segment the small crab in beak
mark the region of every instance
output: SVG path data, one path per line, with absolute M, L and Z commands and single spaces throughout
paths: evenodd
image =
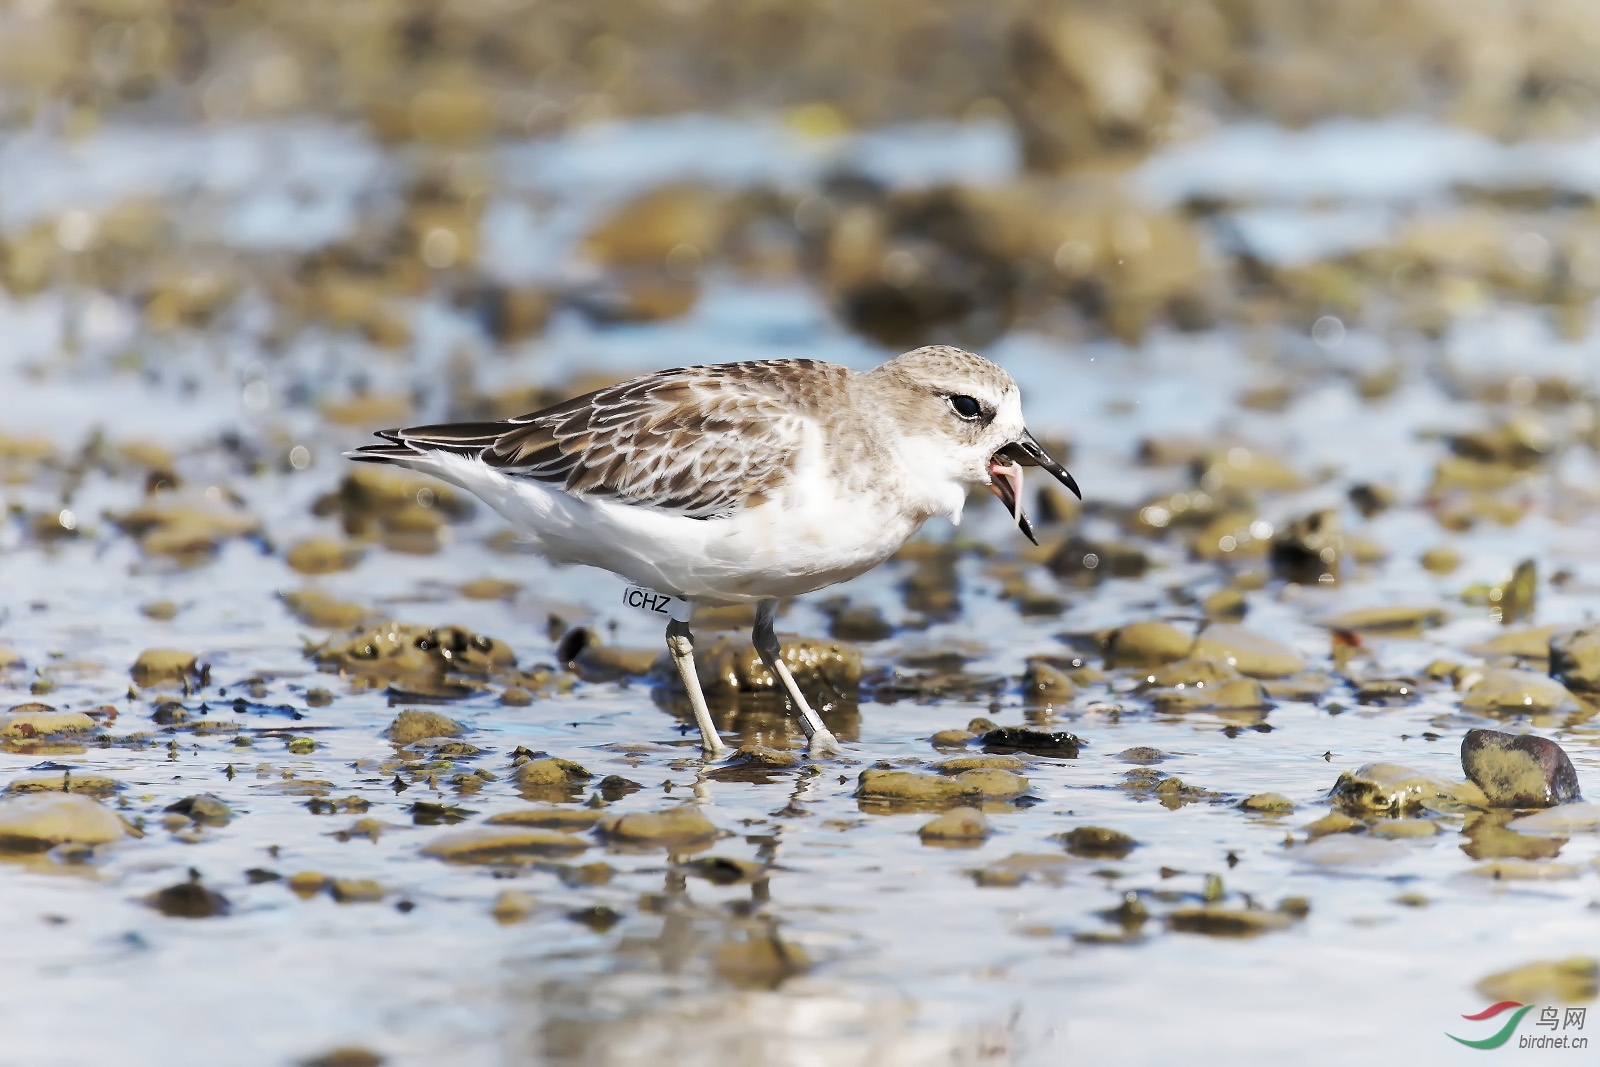
M 1081 492 L 1071 475 L 1061 464 L 1050 457 L 1029 431 L 1024 430 L 1022 437 L 1016 442 L 1001 449 L 991 457 L 988 470 L 990 477 L 989 488 L 1010 512 L 1017 527 L 1032 543 L 1038 544 L 1032 526 L 1023 509 L 1023 466 L 1037 466 L 1043 468 L 1081 499 Z

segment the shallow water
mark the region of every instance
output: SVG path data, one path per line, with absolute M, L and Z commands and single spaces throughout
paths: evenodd
M 73 751 L 0 754 L 7 782 L 46 760 L 123 783 L 116 806 L 145 822 L 145 837 L 98 849 L 87 862 L 21 861 L 0 868 L 0 893 L 13 920 L 0 955 L 17 995 L 0 1007 L 8 1063 L 282 1064 L 344 1044 L 371 1047 L 397 1064 L 655 1060 L 712 1063 L 1160 1062 L 1199 1048 L 1209 1062 L 1323 1062 L 1374 1052 L 1448 1063 L 1477 1056 L 1442 1035 L 1485 1002 L 1472 986 L 1487 974 L 1592 948 L 1600 921 L 1600 836 L 1578 833 L 1559 850 L 1572 878 L 1518 883 L 1474 876 L 1459 816 L 1441 815 L 1437 837 L 1388 842 L 1346 865 L 1309 862 L 1303 827 L 1326 812 L 1339 773 L 1382 760 L 1458 781 L 1460 735 L 1478 725 L 1446 684 L 1407 707 L 1361 707 L 1343 681 L 1314 703 L 1279 699 L 1268 713 L 1157 714 L 1124 672 L 1081 691 L 1053 720 L 1089 741 L 1077 760 L 1025 757 L 1033 804 L 989 813 L 997 832 L 977 849 L 926 848 L 915 833 L 930 815 L 864 813 L 853 794 L 863 767 L 934 762 L 929 735 L 981 715 L 1012 725 L 1027 715 L 1018 680 L 1030 655 L 1066 655 L 1063 637 L 1156 617 L 1197 624 L 1194 603 L 1229 577 L 1168 537 L 1143 544 L 1157 564 L 1145 578 L 1064 587 L 1035 562 L 1027 581 L 1066 598 L 1059 616 L 1021 616 L 995 571 L 1027 548 L 991 503 L 975 501 L 958 535 L 999 553 L 960 559 L 960 616 L 918 629 L 898 590 L 912 564 L 892 563 L 842 589 L 907 628 L 862 648 L 869 672 L 920 651 L 960 648 L 968 674 L 1006 679 L 997 697 L 880 703 L 864 697 L 846 760 L 756 784 L 703 779 L 695 740 L 646 684 L 588 683 L 511 708 L 494 691 L 436 708 L 465 724 L 494 780 L 468 796 L 418 780 L 396 793 L 389 698 L 317 671 L 278 592 L 312 585 L 406 623 L 457 624 L 510 643 L 523 666 L 556 660 L 548 616 L 599 628 L 613 645 L 658 647 L 655 624 L 618 608 L 621 581 L 489 547 L 501 525 L 483 508 L 435 555 L 370 550 L 353 570 L 307 580 L 284 565 L 282 547 L 337 526 L 309 509 L 347 473 L 338 453 L 363 435 L 325 423 L 309 405 L 354 391 L 419 391 L 418 422 L 445 411 L 444 377 L 461 349 L 484 388 L 709 360 L 809 355 L 867 367 L 884 354 L 842 330 L 805 286 L 713 278 L 691 315 L 663 324 L 601 328 L 564 314 L 538 342 L 493 354 L 464 315 L 431 296 L 415 304 L 416 345 L 403 359 L 312 330 L 268 354 L 259 300 L 218 331 L 150 338 L 127 306 L 67 292 L 0 302 L 0 421 L 8 436 L 44 435 L 69 455 L 98 427 L 113 441 L 156 440 L 176 451 L 185 494 L 230 491 L 263 523 L 265 540 L 229 540 L 215 559 L 188 568 L 149 558 L 104 517 L 143 500 L 141 480 L 90 469 L 70 499 L 80 537 L 41 544 L 13 514 L 0 552 L 1 638 L 30 668 L 7 679 L 12 705 L 43 675 L 55 707 L 116 706 L 104 742 Z M 1324 505 L 1389 552 L 1328 588 L 1271 583 L 1249 594 L 1246 627 L 1290 643 L 1318 669 L 1330 669 L 1326 615 L 1348 608 L 1411 603 L 1444 607 L 1448 622 L 1415 638 L 1368 638 L 1371 676 L 1412 674 L 1504 629 L 1460 590 L 1505 578 L 1524 557 L 1542 568 L 1535 625 L 1580 622 L 1593 616 L 1600 467 L 1583 445 L 1524 482 L 1527 516 L 1448 535 L 1414 505 L 1363 521 L 1343 500 L 1350 484 L 1377 480 L 1414 501 L 1446 448 L 1426 431 L 1475 429 L 1500 410 L 1462 396 L 1461 376 L 1507 379 L 1541 365 L 1596 385 L 1600 353 L 1557 338 L 1536 311 L 1494 306 L 1410 361 L 1387 398 L 1363 401 L 1353 379 L 1390 352 L 1355 324 L 1329 349 L 1290 332 L 1158 334 L 1136 349 L 1017 333 L 987 351 L 1021 381 L 1033 430 L 1070 439 L 1090 537 L 1124 538 L 1108 510 L 1190 487 L 1185 470 L 1136 463 L 1141 438 L 1185 434 L 1239 441 L 1323 478 L 1265 499 L 1259 518 L 1277 526 Z M 508 779 L 518 745 L 642 783 L 612 810 L 653 810 L 689 798 L 726 834 L 705 853 L 772 864 L 764 886 L 719 886 L 679 871 L 666 855 L 591 848 L 576 860 L 615 867 L 606 885 L 566 885 L 554 869 L 450 866 L 418 852 L 447 828 L 412 825 L 413 802 L 460 803 L 481 818 L 525 806 Z M 392 192 L 401 164 L 376 154 L 354 130 L 256 131 L 274 143 L 331 145 L 334 158 L 292 173 L 316 195 L 278 195 L 260 172 L 119 175 L 125 187 L 96 189 L 125 154 L 149 151 L 150 131 L 113 131 L 46 164 L 77 204 L 196 182 L 222 242 L 258 249 L 254 235 L 339 233 L 361 196 Z M 713 177 L 734 185 L 783 171 L 785 147 L 711 128 L 613 131 L 619 145 L 531 145 L 502 153 L 502 185 L 547 196 L 537 211 L 508 196 L 505 275 L 538 275 L 527 248 L 563 249 L 606 202 L 700 167 L 724 143 L 748 154 Z M 187 648 L 211 665 L 208 713 L 239 729 L 167 732 L 149 721 L 160 691 L 129 696 L 127 668 L 145 647 Z M 927 130 L 882 134 L 848 148 L 886 180 L 929 175 L 918 159 L 966 159 L 950 176 L 983 182 L 1014 167 L 1009 143 L 979 128 L 966 155 L 926 151 Z M 1227 906 L 1309 900 L 1306 919 L 1248 940 L 1167 930 L 1162 917 L 1200 899 L 1209 875 L 1221 876 Z M 775 931 L 810 964 L 774 988 L 717 973 L 718 947 Z M 1219 795 L 1174 809 L 1119 789 L 1135 745 L 1169 753 L 1159 770 Z M 226 918 L 168 919 L 143 901 L 195 869 L 233 904 Z M 1588 711 L 1532 723 L 1566 748 L 1590 792 L 1600 791 L 1600 732 Z M 383 900 L 346 903 L 245 877 L 250 868 L 377 881 Z M 316 814 L 284 781 L 327 781 L 326 798 L 362 797 L 386 832 L 340 840 L 355 813 Z M 1083 824 L 1120 829 L 1141 844 L 1123 859 L 1070 857 L 1050 836 Z M 166 805 L 208 791 L 236 810 L 225 827 L 163 828 Z M 5 491 L 12 507 L 46 515 L 63 506 L 60 472 L 50 471 Z M 1128 944 L 1083 940 L 1121 929 L 1099 916 L 1134 892 L 1153 916 Z M 628 137 L 702 147 L 641 175 Z M 970 873 L 1022 854 L 1034 875 L 1015 887 L 979 887 Z M 793 603 L 779 630 L 825 634 L 824 593 Z M 1239 407 L 1239 392 L 1271 377 L 1293 388 L 1281 412 Z M 1416 183 L 1314 194 L 1397 210 Z M 538 903 L 524 922 L 500 924 L 490 906 L 506 888 L 527 889 Z M 1288 795 L 1298 810 L 1278 818 L 1243 813 L 1236 801 L 1267 790 Z M 521 583 L 512 600 L 468 600 L 457 587 L 482 576 Z M 1447 578 L 1426 572 L 1417 555 L 1448 539 L 1464 560 Z M 567 915 L 600 903 L 621 915 L 601 932 Z M 1192 173 L 1202 187 L 1208 163 L 1163 159 L 1152 174 Z M 20 205 L 7 189 L 9 222 L 70 203 Z M 156 598 L 181 608 L 165 623 L 138 611 Z M 303 471 L 277 461 L 295 443 L 311 451 Z M 58 353 L 65 319 L 78 323 L 78 351 Z M 333 690 L 329 707 L 307 706 L 307 688 Z M 316 739 L 313 753 L 288 752 L 289 735 Z M 270 461 L 252 474 L 240 454 L 255 448 Z M 245 442 L 231 453 L 216 438 L 231 429 Z

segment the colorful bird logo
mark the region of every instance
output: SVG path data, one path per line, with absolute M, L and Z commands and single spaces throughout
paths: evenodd
M 1508 1041 L 1523 1017 L 1534 1006 L 1508 1000 L 1496 1003 L 1477 1013 L 1461 1016 L 1466 1020 L 1477 1021 L 1489 1019 L 1508 1010 L 1516 1009 L 1514 1013 L 1505 1023 L 1499 1031 L 1489 1037 L 1477 1040 L 1470 1040 L 1446 1033 L 1453 1040 L 1469 1047 L 1480 1049 L 1492 1049 L 1500 1047 Z

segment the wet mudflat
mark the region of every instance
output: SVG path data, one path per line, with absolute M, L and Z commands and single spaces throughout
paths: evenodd
M 1515 155 L 1485 136 L 1422 120 L 1322 123 L 1300 131 L 1220 123 L 1117 175 L 1049 183 L 1023 172 L 1042 144 L 980 108 L 959 121 L 850 130 L 826 109 L 776 119 L 681 117 L 455 136 L 484 100 L 450 82 L 419 91 L 403 133 L 384 116 L 30 127 L 0 140 L 0 478 L 7 507 L 0 534 L 0 852 L 6 1047 L 28 1064 L 1164 1062 L 1185 1049 L 1248 1064 L 1386 1052 L 1436 1063 L 1479 1054 L 1442 1036 L 1487 1003 L 1593 1004 L 1599 891 L 1600 719 L 1600 369 L 1588 301 L 1600 277 L 1582 141 Z M 736 758 L 706 766 L 652 619 L 624 607 L 620 579 L 550 566 L 523 551 L 489 510 L 434 482 L 346 464 L 339 454 L 388 424 L 515 415 L 641 370 L 696 361 L 810 356 L 863 367 L 933 339 L 969 345 L 1007 366 L 1023 387 L 1030 425 L 1071 461 L 1084 504 L 1029 483 L 1040 547 L 1028 546 L 985 494 L 871 575 L 785 605 L 777 627 L 848 756 L 813 764 L 747 642 L 748 612 L 705 609 L 695 621 L 704 681 Z M 1389 173 L 1340 170 L 1347 158 L 1391 159 Z

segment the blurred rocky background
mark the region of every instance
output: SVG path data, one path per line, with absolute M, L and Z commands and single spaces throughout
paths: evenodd
M 1492 144 L 1589 134 L 1600 102 L 1600 13 L 1578 0 L 1279 2 L 1267 0 L 1137 0 L 1133 2 L 747 2 L 743 0 L 228 2 L 221 0 L 11 0 L 0 13 L 0 128 L 79 142 L 124 126 L 255 129 L 307 121 L 360 131 L 394 167 L 347 220 L 258 256 L 196 218 L 194 174 L 122 199 L 102 179 L 95 203 L 40 202 L 32 193 L 0 201 L 0 285 L 22 297 L 69 279 L 130 303 L 153 333 L 208 326 L 248 293 L 270 300 L 282 335 L 312 323 L 353 331 L 380 348 L 404 349 L 414 332 L 403 303 L 441 284 L 496 342 L 530 338 L 562 307 L 604 320 L 661 320 L 688 313 L 708 271 L 762 279 L 802 277 L 819 289 L 844 325 L 891 349 L 936 339 L 981 346 L 1015 327 L 1136 342 L 1155 326 L 1194 331 L 1222 322 L 1294 324 L 1303 334 L 1324 315 L 1344 322 L 1381 312 L 1382 328 L 1430 337 L 1499 296 L 1547 307 L 1566 337 L 1585 335 L 1600 257 L 1591 193 L 1552 171 L 1442 172 L 1438 186 L 1365 231 L 1286 257 L 1263 248 L 1236 216 L 1266 195 L 1228 188 L 1143 189 L 1149 157 L 1252 121 L 1291 129 L 1343 118 L 1417 120 Z M 961 181 L 958 169 L 908 188 L 838 162 L 805 182 L 672 182 L 625 199 L 552 254 L 583 266 L 578 275 L 545 269 L 538 285 L 486 257 L 507 198 L 536 199 L 502 149 L 625 120 L 684 114 L 777 123 L 798 141 L 821 147 L 879 127 L 929 122 L 997 130 L 1014 155 L 999 180 Z M 315 174 L 283 195 L 316 198 Z M 1342 160 L 1358 173 L 1383 159 Z

